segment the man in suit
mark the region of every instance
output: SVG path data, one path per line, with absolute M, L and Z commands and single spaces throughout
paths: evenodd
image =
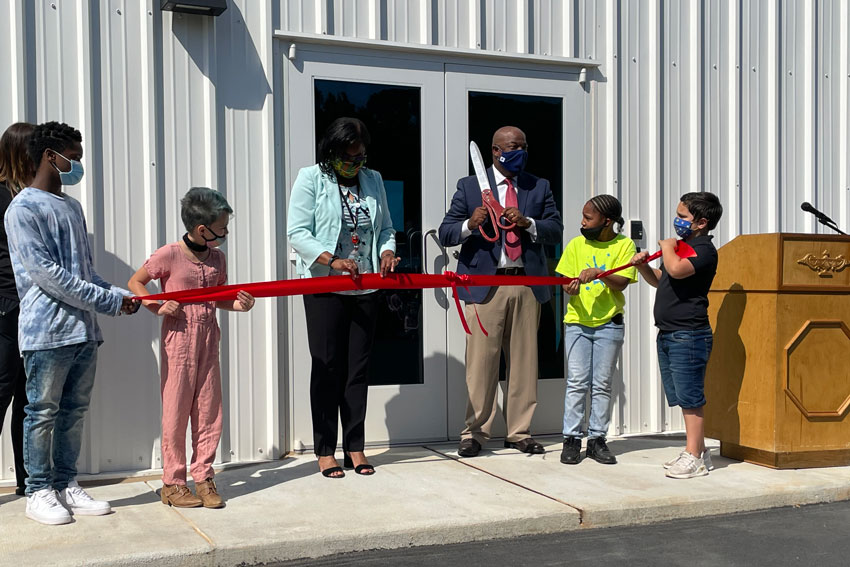
M 471 287 L 468 292 L 458 287 L 459 297 L 466 302 L 466 317 L 475 319 L 475 306 L 488 337 L 475 326 L 466 343 L 466 376 L 468 391 L 466 426 L 461 435 L 458 454 L 464 457 L 476 457 L 488 439 L 495 414 L 499 375 L 500 351 L 504 350 L 507 367 L 507 386 L 504 405 L 504 415 L 507 427 L 505 446 L 527 453 L 540 454 L 545 449 L 530 436 L 530 427 L 537 400 L 538 361 L 537 336 L 541 305 L 552 297 L 549 287 L 506 286 L 502 287 Z M 527 158 L 526 135 L 517 127 L 507 126 L 496 130 L 492 142 L 493 167 L 487 170 L 491 190 L 505 209 L 504 217 L 517 225 L 511 230 L 498 229 L 501 237 L 494 242 L 487 241 L 480 232 L 493 236 L 495 229 L 482 202 L 481 189 L 475 176 L 460 179 L 449 210 L 439 228 L 439 239 L 444 246 L 462 245 L 457 270 L 459 274 L 549 276 L 543 244 L 557 245 L 562 241 L 563 225 L 548 181 L 523 171 Z

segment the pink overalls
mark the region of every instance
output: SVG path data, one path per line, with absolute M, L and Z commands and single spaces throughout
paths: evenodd
M 163 480 L 165 484 L 186 484 L 186 445 L 185 440 L 187 424 L 191 418 L 192 447 L 191 474 L 196 483 L 214 476 L 213 465 L 222 430 L 222 405 L 219 356 L 220 331 L 216 319 L 216 309 L 214 301 L 205 303 L 183 304 L 178 317 L 167 316 L 163 318 L 161 340 L 162 454 Z M 163 292 L 222 285 L 226 282 L 226 261 L 222 251 L 212 248 L 205 262 L 194 262 L 185 255 L 177 242 L 158 249 L 143 265 L 153 279 L 160 279 Z

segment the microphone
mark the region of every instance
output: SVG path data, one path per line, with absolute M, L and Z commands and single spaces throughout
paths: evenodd
M 801 205 L 801 209 L 806 212 L 813 214 L 820 223 L 842 234 L 846 234 L 839 229 L 838 229 L 837 225 L 833 220 L 810 204 L 809 202 L 803 202 Z
M 803 202 L 801 205 L 801 209 L 814 215 L 819 220 L 835 224 L 829 217 L 814 207 L 808 202 Z

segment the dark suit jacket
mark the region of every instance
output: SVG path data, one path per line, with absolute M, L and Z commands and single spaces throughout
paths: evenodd
M 463 243 L 461 237 L 462 224 L 472 215 L 474 209 L 482 205 L 481 192 L 475 175 L 460 179 L 450 207 L 439 229 L 439 239 L 443 246 L 454 246 L 462 244 L 458 262 L 457 273 L 462 274 L 495 275 L 503 245 L 500 238 L 496 243 L 485 240 L 477 228 Z M 556 245 L 562 242 L 563 227 L 560 215 L 556 207 L 549 182 L 523 171 L 513 180 L 517 191 L 518 210 L 525 216 L 535 220 L 537 233 L 536 242 L 532 242 L 531 236 L 526 230 L 520 230 L 522 249 L 521 259 L 527 275 L 546 277 L 549 273 L 543 245 Z M 490 287 L 471 287 L 469 292 L 458 286 L 458 296 L 466 302 L 481 303 L 489 293 Z M 539 302 L 544 303 L 552 297 L 549 286 L 532 286 L 533 293 Z M 488 235 L 495 234 L 488 216 L 483 226 Z M 492 167 L 487 170 L 491 188 L 496 188 Z M 494 195 L 498 197 L 498 191 L 493 189 Z

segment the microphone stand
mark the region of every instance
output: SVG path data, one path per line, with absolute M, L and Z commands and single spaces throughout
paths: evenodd
M 802 210 L 811 214 L 816 218 L 819 223 L 840 234 L 847 236 L 847 233 L 843 232 L 831 218 L 814 207 L 809 202 L 805 202 L 800 205 Z
M 847 233 L 843 232 L 831 219 L 827 217 L 817 216 L 817 219 L 819 223 L 839 233 L 839 234 L 847 236 Z

